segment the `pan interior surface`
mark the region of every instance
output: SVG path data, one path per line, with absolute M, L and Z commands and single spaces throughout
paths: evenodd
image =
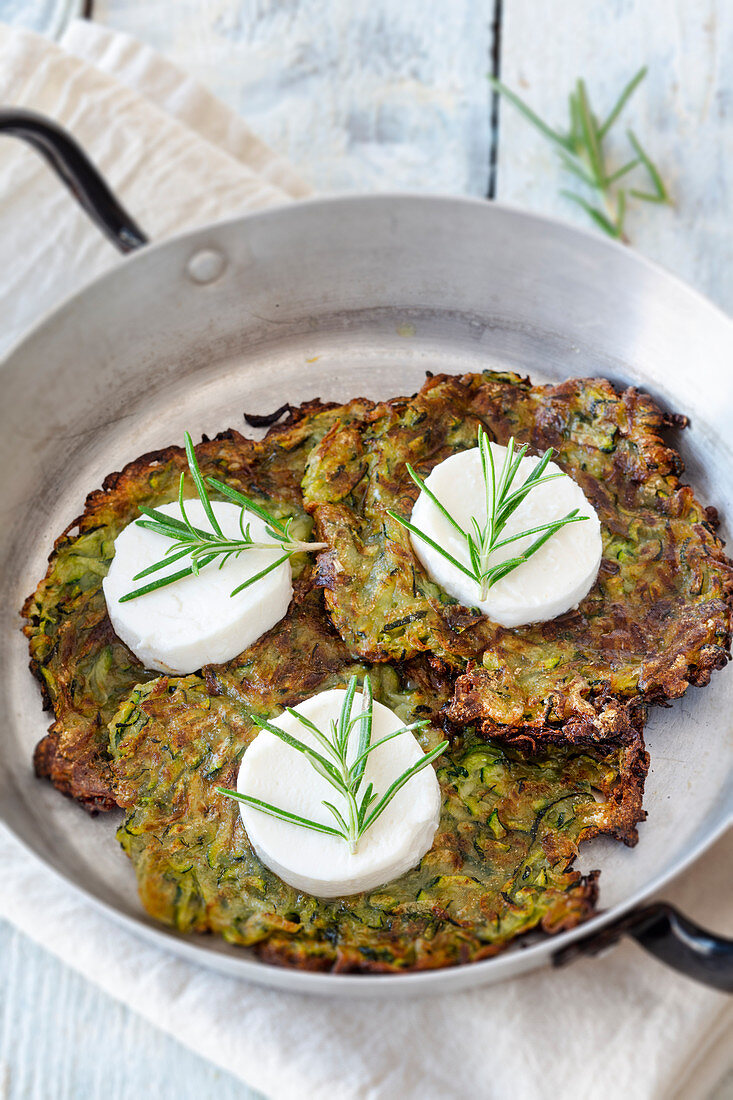
M 138 903 L 133 872 L 114 839 L 115 815 L 93 819 L 32 775 L 31 752 L 50 721 L 29 670 L 17 609 L 42 575 L 53 538 L 82 510 L 85 495 L 131 458 L 182 439 L 184 428 L 199 436 L 231 427 L 246 431 L 241 412 L 268 412 L 288 401 L 381 398 L 417 391 L 426 373 L 513 369 L 537 382 L 596 375 L 647 389 L 665 409 L 688 414 L 692 427 L 675 440 L 687 464 L 686 477 L 706 504 L 717 506 L 725 525 L 733 510 L 733 460 L 727 427 L 733 418 L 732 325 L 705 300 L 619 246 L 542 219 L 469 200 L 382 196 L 313 202 L 225 223 L 146 249 L 66 303 L 19 344 L 5 362 L 0 454 L 5 472 L 1 493 L 0 575 L 2 586 L 2 758 L 0 805 L 4 819 L 22 841 L 77 887 L 159 943 L 224 971 L 280 987 L 328 993 L 446 991 L 495 980 L 546 962 L 552 951 L 590 927 L 514 950 L 474 966 L 396 978 L 302 974 L 267 967 L 242 950 L 205 937 L 183 939 L 148 920 Z M 602 839 L 582 849 L 580 869 L 601 868 L 601 924 L 669 878 L 720 832 L 732 815 L 730 665 L 704 690 L 692 688 L 669 709 L 651 711 L 647 739 L 651 760 L 639 846 L 632 850 Z M 201 282 L 196 257 L 205 250 L 220 253 L 222 272 L 211 282 Z

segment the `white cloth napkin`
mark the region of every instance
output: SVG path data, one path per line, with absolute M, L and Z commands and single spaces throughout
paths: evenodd
M 483 990 L 414 1002 L 329 1001 L 269 991 L 214 974 L 150 946 L 113 924 L 0 830 L 0 914 L 114 996 L 203 1055 L 275 1100 L 294 1097 L 371 1100 L 468 1097 L 522 1100 L 559 1096 L 572 1100 L 704 1098 L 732 1064 L 733 1008 L 725 997 L 679 977 L 627 942 L 600 960 L 582 961 L 559 973 L 542 972 Z M 157 54 L 129 38 L 80 21 L 70 27 L 60 48 L 32 35 L 0 29 L 0 101 L 48 112 L 76 135 L 142 226 L 156 239 L 217 218 L 303 196 L 309 189 L 234 114 Z M 6 343 L 60 298 L 120 260 L 31 151 L 6 139 L 0 146 L 0 306 Z M 721 932 L 733 933 L 733 836 L 722 841 L 664 895 L 689 914 Z
M 226 107 L 154 52 L 129 38 L 81 20 L 71 23 L 60 48 L 34 34 L 0 27 L 0 103 L 25 107 L 50 115 L 76 137 L 142 228 L 154 240 L 222 218 L 308 195 L 309 188 Z M 121 259 L 114 246 L 90 226 L 89 221 L 33 150 L 11 138 L 0 136 L 0 255 L 3 259 L 0 287 L 1 349 L 60 300 Z

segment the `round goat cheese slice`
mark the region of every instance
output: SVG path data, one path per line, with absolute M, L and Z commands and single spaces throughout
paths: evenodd
M 486 617 L 506 628 L 552 619 L 573 608 L 588 594 L 597 576 L 603 551 L 599 518 L 578 484 L 550 461 L 544 473 L 563 475 L 533 488 L 509 518 L 500 538 L 504 539 L 565 516 L 574 509 L 587 520 L 566 525 L 550 537 L 528 560 L 495 583 L 482 601 L 479 585 L 417 536 L 411 533 L 412 549 L 432 580 L 465 606 L 478 608 Z M 463 529 L 473 532 L 472 517 L 483 527 L 487 516 L 484 479 L 478 447 L 454 454 L 436 466 L 424 483 Z M 471 567 L 466 542 L 425 492 L 421 492 L 412 510 L 411 522 L 461 563 Z M 529 535 L 493 552 L 489 562 L 490 566 L 517 556 L 538 537 Z M 523 457 L 512 485 L 518 489 L 540 460 L 532 455 Z M 497 480 L 503 465 L 507 448 L 491 442 Z
M 283 555 L 279 550 L 247 550 L 227 560 L 219 569 L 220 558 L 203 567 L 200 572 L 122 604 L 121 597 L 156 577 L 179 571 L 190 559 L 185 558 L 143 580 L 133 580 L 140 571 L 162 559 L 171 544 L 171 540 L 132 521 L 115 539 L 115 555 L 102 585 L 110 619 L 117 634 L 147 668 L 173 674 L 188 674 L 208 664 L 225 662 L 238 655 L 285 616 L 292 596 L 291 569 L 288 560 L 251 586 L 231 597 L 233 589 Z M 213 512 L 225 536 L 241 539 L 239 505 L 212 501 Z M 211 526 L 199 499 L 185 501 L 186 515 L 193 526 L 209 531 Z M 265 530 L 265 523 L 255 515 L 246 516 L 253 539 L 273 542 Z M 162 506 L 157 510 L 180 519 L 182 515 L 177 501 Z
M 441 794 L 434 766 L 428 765 L 401 788 L 378 819 L 362 835 L 353 854 L 346 840 L 269 816 L 266 812 L 239 802 L 241 816 L 250 841 L 261 861 L 289 885 L 318 897 L 348 896 L 386 884 L 416 866 L 432 845 L 440 816 Z M 313 769 L 304 754 L 262 729 L 243 755 L 238 778 L 239 792 L 310 820 L 333 826 L 336 820 L 323 803 L 328 800 L 346 817 L 345 799 Z M 407 731 L 380 746 L 369 756 L 359 793 L 371 782 L 380 798 L 395 780 L 425 755 L 413 733 Z M 294 709 L 325 733 L 339 717 L 346 691 L 335 688 L 313 696 Z M 393 711 L 374 700 L 372 744 L 405 724 Z M 287 712 L 272 723 L 325 755 L 313 732 Z M 361 723 L 352 728 L 347 759 L 354 761 Z M 360 711 L 363 697 L 356 692 L 352 712 L 355 717 Z

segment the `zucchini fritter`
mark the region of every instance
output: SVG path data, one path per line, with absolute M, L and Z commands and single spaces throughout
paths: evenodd
M 366 671 L 355 663 L 325 617 L 321 593 L 301 580 L 289 616 L 233 663 L 183 678 L 161 677 L 134 690 L 109 727 L 118 801 L 128 812 L 118 836 L 135 867 L 142 901 L 149 914 L 182 931 L 215 931 L 232 943 L 255 946 L 265 960 L 311 969 L 378 972 L 445 966 L 493 955 L 517 935 L 539 927 L 550 933 L 573 926 L 590 915 L 596 898 L 595 873 L 585 879 L 571 868 L 579 842 L 603 832 L 634 844 L 647 759 L 639 729 L 627 728 L 625 739 L 600 751 L 565 748 L 526 757 L 515 749 L 480 740 L 468 729 L 437 764 L 444 805 L 435 843 L 418 868 L 384 887 L 351 898 L 319 900 L 290 888 L 261 863 L 249 845 L 236 804 L 215 792 L 216 785 L 233 786 L 245 747 L 257 733 L 250 712 L 274 716 L 317 691 L 346 684 L 351 674 Z M 408 721 L 434 714 L 448 699 L 449 686 L 434 677 L 427 661 L 420 659 L 398 669 L 385 664 L 371 670 L 376 697 Z M 428 726 L 420 733 L 425 749 L 436 744 L 443 734 Z
M 715 533 L 714 518 L 679 481 L 683 463 L 661 438 L 662 429 L 684 426 L 684 418 L 664 415 L 649 396 L 630 389 L 618 394 L 606 380 L 572 380 L 556 386 L 534 386 L 515 374 L 487 372 L 481 375 L 431 377 L 415 397 L 373 404 L 360 420 L 334 426 L 310 455 L 303 487 L 306 506 L 315 516 L 318 538 L 332 547 L 319 556 L 319 577 L 333 622 L 352 652 L 372 661 L 398 660 L 428 651 L 461 673 L 447 715 L 455 724 L 475 723 L 486 736 L 563 739 L 581 743 L 615 734 L 624 724 L 622 700 L 639 697 L 651 704 L 681 695 L 689 684 L 707 684 L 712 670 L 724 666 L 730 652 L 733 569 Z M 555 447 L 557 464 L 579 483 L 601 519 L 604 550 L 598 581 L 579 607 L 549 622 L 506 630 L 457 603 L 430 581 L 412 551 L 408 533 L 385 513 L 388 507 L 408 515 L 418 493 L 405 468 L 409 461 L 423 477 L 452 453 L 475 446 L 479 424 L 501 445 L 513 437 L 536 453 Z
M 177 446 L 144 455 L 104 480 L 102 489 L 88 495 L 84 511 L 55 542 L 46 576 L 23 606 L 31 658 L 30 668 L 41 684 L 45 705 L 54 710 L 55 720 L 36 750 L 34 761 L 38 776 L 49 777 L 56 787 L 93 811 L 110 809 L 115 805 L 107 752 L 107 725 L 121 702 L 134 686 L 158 675 L 147 670 L 115 634 L 106 611 L 102 582 L 113 556 L 114 539 L 125 526 L 139 515 L 138 505 L 157 506 L 176 498 L 181 471 L 188 471 L 184 449 Z M 307 452 L 336 419 L 338 407 L 313 402 L 291 412 L 286 422 L 271 429 L 264 441 L 255 442 L 231 430 L 196 446 L 196 454 L 204 475 L 216 477 L 245 492 L 278 517 L 296 515 L 293 531 L 305 538 L 312 524 L 303 511 L 300 484 Z M 187 473 L 186 496 L 196 493 Z M 293 560 L 295 575 L 304 561 Z M 348 407 L 339 411 L 348 417 Z

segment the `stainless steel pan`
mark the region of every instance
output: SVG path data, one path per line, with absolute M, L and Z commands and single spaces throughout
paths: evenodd
M 210 434 L 241 421 L 242 410 L 261 412 L 316 396 L 342 400 L 361 393 L 376 398 L 417 390 L 426 370 L 456 372 L 506 366 L 545 380 L 596 374 L 649 390 L 665 408 L 688 413 L 692 425 L 682 441 L 689 479 L 706 502 L 733 516 L 733 325 L 708 302 L 628 249 L 545 219 L 480 201 L 397 195 L 317 200 L 220 223 L 152 247 L 72 141 L 45 120 L 15 111 L 0 113 L 0 129 L 33 141 L 120 250 L 136 254 L 49 314 L 9 353 L 2 367 L 0 575 L 2 588 L 0 711 L 0 800 L 2 821 L 52 868 L 128 928 L 168 949 L 221 971 L 280 988 L 333 995 L 438 993 L 491 982 L 596 949 L 628 932 L 664 960 L 720 988 L 733 989 L 733 944 L 702 932 L 662 904 L 644 908 L 644 901 L 709 846 L 733 819 L 731 666 L 666 710 L 653 711 L 647 732 L 652 764 L 645 797 L 649 816 L 635 851 L 601 839 L 583 848 L 581 867 L 601 866 L 602 913 L 575 931 L 531 942 L 473 966 L 398 977 L 319 975 L 276 969 L 211 937 L 184 938 L 147 919 L 137 899 L 133 871 L 116 846 L 114 814 L 94 820 L 32 775 L 31 751 L 47 725 L 19 626 L 18 607 L 42 574 L 53 538 L 79 512 L 85 494 L 107 474 L 138 454 L 181 439 L 185 428 Z

